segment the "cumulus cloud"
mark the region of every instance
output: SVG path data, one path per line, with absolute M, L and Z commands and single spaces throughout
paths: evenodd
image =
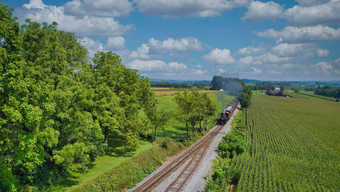
M 108 17 L 118 17 L 127 16 L 133 9 L 133 3 L 127 0 L 95 0 L 97 1 L 89 0 L 73 0 L 71 1 L 66 3 L 65 6 L 65 13 L 71 15 L 83 16 L 87 16 Z
M 206 1 L 198 0 L 170 0 L 172 1 L 166 0 L 134 0 L 140 12 L 150 15 L 156 15 L 166 17 L 176 18 L 186 16 L 210 17 L 220 15 L 223 11 L 232 9 L 236 7 L 240 7 L 249 4 L 250 0 L 232 0 L 228 1 L 224 0 L 204 0 Z
M 243 65 L 258 64 L 260 64 L 256 62 L 254 57 L 252 56 L 245 56 L 247 57 L 242 57 L 239 59 L 239 63 Z
M 290 25 L 308 25 L 329 24 L 340 24 L 340 1 L 336 0 L 334 0 L 327 2 L 322 0 L 318 0 L 316 4 L 316 0 L 310 1 L 304 0 L 302 1 L 298 1 L 300 2 L 304 5 L 310 5 L 312 6 L 301 6 L 297 5 L 285 11 L 284 16 L 287 20 Z
M 204 55 L 204 59 L 210 62 L 210 63 L 219 64 L 230 64 L 235 62 L 235 59 L 232 57 L 229 49 L 225 49 L 221 50 L 221 49 L 216 48 L 213 50 L 208 54 Z
M 125 39 L 123 37 L 119 36 L 117 37 L 110 37 L 108 38 L 106 46 L 105 46 L 107 50 L 120 50 L 124 48 L 125 46 Z
M 21 23 L 26 18 L 42 23 L 42 22 L 46 22 L 51 23 L 55 21 L 58 23 L 58 27 L 60 30 L 64 30 L 68 32 L 72 32 L 78 35 L 85 36 L 95 36 L 112 37 L 124 34 L 127 31 L 134 27 L 131 25 L 122 25 L 117 21 L 112 18 L 107 17 L 85 16 L 75 16 L 66 14 L 63 6 L 58 7 L 45 5 L 41 0 L 31 0 L 29 4 L 26 4 L 21 8 L 15 10 L 15 15 L 19 16 Z
M 262 72 L 263 71 L 255 67 L 251 67 L 251 68 L 255 74 L 261 74 Z
M 336 64 L 340 66 L 340 57 L 338 58 L 334 61 L 335 63 Z
M 131 52 L 130 57 L 134 59 L 148 59 L 156 57 L 165 54 L 171 55 L 171 54 L 176 52 L 191 51 L 199 51 L 203 49 L 202 47 L 202 43 L 195 38 L 190 37 L 186 37 L 184 38 L 179 39 L 167 38 L 169 39 L 163 41 L 157 40 L 153 38 L 149 39 L 148 43 L 143 44 L 136 50 Z
M 323 73 L 324 75 L 328 75 L 332 73 L 333 71 L 333 66 L 327 62 L 318 62 L 320 63 L 316 64 L 318 71 L 319 72 Z
M 167 40 L 161 41 L 151 38 L 148 43 L 152 49 L 155 49 L 155 51 L 164 50 L 180 51 L 197 50 L 202 50 L 202 43 L 195 38 L 190 37 L 186 37 L 184 38 L 178 39 L 168 38 Z
M 258 47 L 248 46 L 249 47 L 240 48 L 237 52 L 239 55 L 244 56 L 249 55 L 253 55 L 262 54 L 267 51 L 267 47 L 262 46 Z
M 303 6 L 307 6 L 318 5 L 327 3 L 331 1 L 332 0 L 296 0 L 299 4 L 299 5 Z
M 264 3 L 265 2 L 257 1 L 252 1 L 250 5 L 246 8 L 248 8 L 248 10 L 242 18 L 242 20 L 247 21 L 262 21 L 268 19 L 273 19 L 277 18 L 281 16 L 283 12 L 283 7 L 276 3 L 272 1 Z
M 187 69 L 187 66 L 181 63 L 173 62 L 166 64 L 164 61 L 160 60 L 145 60 L 147 61 L 139 60 L 133 60 L 129 65 L 131 68 L 136 69 L 143 71 L 168 71 L 172 72 L 175 71 L 179 71 Z
M 315 42 L 322 41 L 339 40 L 340 38 L 340 29 L 335 29 L 327 26 L 317 25 L 318 26 L 300 27 L 288 26 L 283 29 L 284 30 L 279 31 L 272 29 L 267 30 L 262 32 L 256 32 L 257 35 L 263 37 L 272 39 L 276 39 L 280 42 L 300 43 L 301 42 Z
M 299 57 L 304 56 L 308 57 L 315 56 L 323 57 L 328 55 L 329 53 L 329 51 L 327 50 L 319 49 L 317 45 L 313 43 L 294 43 L 290 44 L 286 43 L 281 43 L 272 48 L 273 52 L 281 56 L 286 57 L 294 57 L 292 56 Z
M 24 4 L 23 7 L 27 9 L 35 9 L 33 8 L 39 9 L 43 9 L 47 7 L 42 1 L 43 0 L 30 0 L 30 1 L 28 4 Z
M 98 41 L 96 41 L 90 38 L 85 37 L 80 39 L 79 38 L 79 43 L 84 46 L 87 50 L 88 51 L 88 55 L 89 57 L 93 57 L 95 53 L 97 53 L 99 51 L 103 51 L 104 49 L 104 47 L 102 43 Z

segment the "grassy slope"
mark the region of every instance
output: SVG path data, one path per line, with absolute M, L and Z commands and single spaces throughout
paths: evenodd
M 92 180 L 112 169 L 117 167 L 123 163 L 131 159 L 131 157 L 135 157 L 144 152 L 150 149 L 155 146 L 155 143 L 143 142 L 135 152 L 129 156 L 118 156 L 120 157 L 105 155 L 96 159 L 96 161 L 91 166 L 92 168 L 87 172 L 83 174 L 74 173 L 68 178 L 63 181 L 58 185 L 49 190 L 51 191 L 77 191 L 81 185 L 83 185 Z M 158 137 L 170 137 L 176 139 L 186 136 L 185 124 L 173 118 L 169 124 L 163 130 L 159 132 Z M 158 103 L 158 107 L 166 111 L 172 112 L 176 112 L 176 104 L 174 101 L 174 94 L 169 96 L 156 97 Z M 214 100 L 217 104 L 216 109 L 216 113 L 220 113 L 222 103 L 218 101 L 216 93 L 208 93 L 209 97 Z M 229 95 L 225 95 L 225 100 L 230 103 L 234 97 Z M 208 122 L 211 126 L 215 124 L 214 119 L 212 119 Z
M 238 184 L 238 191 L 328 191 L 340 191 L 340 145 L 339 141 L 340 135 L 340 103 L 323 100 L 317 100 L 300 97 L 301 98 L 288 98 L 253 95 L 252 105 L 248 110 L 247 116 L 248 127 L 246 138 L 248 146 L 248 151 L 239 157 L 233 159 L 231 170 L 237 170 L 242 174 Z

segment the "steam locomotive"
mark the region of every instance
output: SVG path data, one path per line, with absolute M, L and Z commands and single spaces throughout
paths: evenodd
M 223 125 L 227 122 L 234 112 L 239 103 L 237 100 L 234 100 L 231 105 L 230 105 L 226 108 L 225 108 L 221 114 L 221 117 L 217 119 L 217 123 L 215 124 L 219 125 Z

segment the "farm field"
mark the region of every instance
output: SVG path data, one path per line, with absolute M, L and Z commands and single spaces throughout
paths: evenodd
M 179 92 L 182 93 L 183 91 L 183 89 L 178 90 L 178 89 L 162 88 L 154 88 L 150 89 L 155 93 L 155 96 L 160 96 L 173 95 Z M 220 91 L 214 90 L 196 90 L 200 93 L 215 93 Z
M 257 95 L 253 95 L 252 100 L 252 104 L 246 113 L 247 131 L 245 137 L 247 144 L 247 151 L 241 155 L 233 158 L 231 163 L 230 172 L 238 172 L 240 177 L 236 185 L 238 191 L 340 191 L 340 145 L 339 141 L 340 135 L 340 103 L 333 102 L 319 99 L 311 99 L 304 97 L 288 98 Z
M 123 165 L 132 161 L 132 158 L 135 158 L 144 153 L 156 147 L 155 141 L 151 143 L 147 141 L 143 141 L 140 145 L 137 150 L 130 154 L 124 154 L 120 156 L 112 155 L 105 155 L 96 159 L 96 160 L 88 171 L 82 174 L 73 172 L 70 177 L 67 178 L 59 184 L 50 189 L 49 191 L 81 191 L 84 186 L 87 186 L 87 183 L 95 183 L 95 179 Z M 163 130 L 160 130 L 158 134 L 158 138 L 165 138 L 169 137 L 175 140 L 185 137 L 186 133 L 185 124 L 181 122 L 175 118 L 171 118 L 169 124 L 165 126 Z M 158 104 L 158 108 L 165 110 L 165 111 L 175 113 L 176 111 L 176 104 L 174 100 L 175 95 L 167 95 L 160 97 L 156 97 Z M 208 93 L 209 97 L 216 102 L 216 114 L 220 113 L 223 105 L 230 103 L 234 98 L 234 96 L 218 93 Z M 210 127 L 215 124 L 215 118 L 212 118 L 207 122 Z M 223 104 L 218 100 L 223 100 Z
M 293 93 L 293 95 L 298 95 L 309 98 L 314 99 L 322 99 L 332 101 L 336 101 L 336 98 L 329 97 L 315 94 L 312 92 L 300 92 L 298 93 Z

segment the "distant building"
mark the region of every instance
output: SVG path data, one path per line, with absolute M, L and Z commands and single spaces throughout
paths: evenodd
M 275 87 L 274 91 L 280 91 L 280 87 Z
M 218 90 L 221 92 L 224 92 L 224 90 L 222 89 Z

